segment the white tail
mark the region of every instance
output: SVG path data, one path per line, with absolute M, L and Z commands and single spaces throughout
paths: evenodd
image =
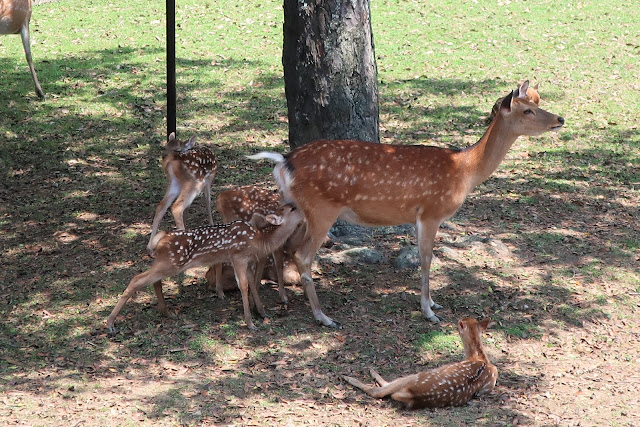
M 499 112 L 477 144 L 458 151 L 439 147 L 394 145 L 342 140 L 313 142 L 298 148 L 287 155 L 275 166 L 274 175 L 286 202 L 293 202 L 303 211 L 307 222 L 307 234 L 295 256 L 296 263 L 315 318 L 327 326 L 339 326 L 322 312 L 311 275 L 311 264 L 327 232 L 338 217 L 356 224 L 375 226 L 415 223 L 421 261 L 421 306 L 423 314 L 432 322 L 439 321 L 432 308 L 442 308 L 433 302 L 429 288 L 429 274 L 435 237 L 440 224 L 455 213 L 470 192 L 494 172 L 516 139 L 523 135 L 536 135 L 560 129 L 564 123 L 564 119 L 539 108 L 533 103 L 526 100 L 527 81 L 504 99 Z M 271 153 L 259 153 L 252 158 L 279 158 Z
M 255 214 L 250 222 L 238 221 L 216 226 L 206 226 L 189 230 L 169 232 L 157 242 L 155 261 L 149 270 L 133 277 L 123 294 L 107 319 L 107 327 L 110 333 L 115 333 L 114 321 L 127 300 L 140 289 L 152 283 L 158 300 L 158 309 L 163 315 L 167 315 L 167 310 L 163 295 L 161 279 L 172 276 L 191 268 L 229 262 L 233 265 L 238 286 L 242 294 L 245 322 L 250 329 L 255 329 L 251 316 L 248 295 L 250 286 L 253 300 L 259 313 L 264 317 L 266 313 L 259 297 L 253 278 L 248 279 L 248 263 L 255 258 L 263 257 L 282 245 L 303 219 L 302 213 L 291 205 L 285 205 L 265 217 Z
M 184 230 L 184 212 L 191 204 L 197 195 L 204 190 L 206 207 L 210 224 L 214 224 L 211 212 L 211 199 L 210 195 L 211 185 L 217 171 L 217 161 L 215 155 L 206 147 L 196 146 L 196 137 L 192 136 L 187 142 L 176 139 L 175 134 L 171 133 L 165 149 L 162 161 L 162 166 L 167 176 L 167 188 L 163 198 L 157 207 L 152 225 L 152 230 L 147 249 L 149 253 L 153 254 L 151 243 L 157 232 L 160 223 L 169 206 L 173 203 L 171 210 L 178 230 Z
M 276 211 L 282 204 L 282 198 L 279 193 L 253 186 L 245 186 L 221 192 L 218 197 L 216 203 L 216 208 L 221 215 L 225 223 L 235 220 L 249 221 L 255 213 L 265 216 Z M 305 230 L 303 223 L 281 247 L 275 248 L 272 253 L 276 270 L 280 299 L 286 306 L 288 302 L 284 285 L 284 273 L 285 257 L 295 251 L 297 245 L 299 245 L 306 229 Z M 224 286 L 222 276 L 223 271 L 222 264 L 218 264 L 207 272 L 206 276 L 209 283 L 209 289 L 213 286 L 212 277 L 215 273 L 215 286 L 218 297 L 224 298 Z M 266 258 L 257 259 L 255 278 L 257 287 L 263 274 Z
M 462 406 L 474 397 L 489 393 L 495 386 L 498 375 L 497 368 L 491 363 L 482 347 L 481 340 L 481 334 L 487 329 L 490 319 L 484 319 L 480 322 L 472 318 L 466 318 L 458 321 L 458 330 L 465 349 L 465 357 L 463 361 L 447 365 L 428 371 L 403 377 L 390 382 L 385 381 L 375 370 L 371 369 L 371 373 L 381 387 L 369 386 L 352 377 L 343 376 L 344 380 L 374 397 L 381 398 L 390 395 L 393 399 L 403 402 L 409 409 L 432 408 L 450 406 Z
M 35 87 L 35 91 L 40 98 L 44 98 L 45 96 L 37 77 L 31 54 L 30 43 L 30 35 L 29 26 L 32 9 L 31 0 L 0 0 L 0 34 L 16 34 L 20 33 L 26 58 Z

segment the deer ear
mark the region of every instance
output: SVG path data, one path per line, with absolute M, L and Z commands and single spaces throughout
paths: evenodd
M 168 141 L 172 141 L 176 139 L 176 137 L 175 132 L 171 132 L 169 136 L 168 137 Z
M 533 90 L 534 88 L 537 92 L 539 88 L 539 83 L 537 83 L 534 87 L 533 85 Z
M 269 223 L 267 219 L 262 215 L 258 213 L 254 213 L 252 217 L 249 222 L 251 225 L 259 229 L 266 227 Z
M 518 93 L 517 97 L 522 99 L 526 98 L 526 93 L 529 86 L 529 80 L 527 80 L 523 82 L 523 83 L 518 89 Z
M 283 219 L 281 216 L 274 214 L 271 214 L 267 215 L 266 219 L 270 224 L 278 226 L 282 224 L 283 223 Z
M 462 319 L 461 318 L 458 322 L 458 331 L 460 331 L 461 332 L 464 328 L 464 323 Z
M 488 327 L 491 321 L 491 319 L 490 318 L 486 318 L 482 320 L 478 323 L 478 324 L 481 331 L 485 331 Z
M 192 148 L 196 144 L 197 140 L 196 136 L 191 136 L 185 145 L 185 150 L 188 150 Z
M 500 107 L 500 110 L 508 113 L 509 112 L 511 111 L 511 105 L 515 90 L 514 92 L 509 93 L 503 100 Z

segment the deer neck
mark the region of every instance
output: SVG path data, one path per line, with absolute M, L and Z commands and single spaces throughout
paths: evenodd
M 469 169 L 470 185 L 469 192 L 478 185 L 483 182 L 496 170 L 519 135 L 511 130 L 510 125 L 509 127 L 499 113 L 489 126 L 487 130 L 477 143 L 463 150 L 460 154 L 466 158 L 466 164 Z
M 481 360 L 487 362 L 488 358 L 482 347 L 479 337 L 475 337 L 467 342 L 463 342 L 464 349 L 465 355 L 465 360 L 473 359 L 477 360 Z

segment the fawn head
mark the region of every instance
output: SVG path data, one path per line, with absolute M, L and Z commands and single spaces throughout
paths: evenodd
M 172 132 L 169 136 L 166 146 L 166 153 L 175 152 L 183 152 L 187 151 L 191 149 L 196 145 L 197 140 L 196 136 L 191 136 L 187 141 L 183 141 L 176 138 L 175 132 Z
M 529 81 L 527 80 L 515 90 L 504 98 L 500 107 L 499 114 L 506 121 L 510 123 L 510 128 L 520 135 L 536 136 L 544 133 L 548 131 L 557 131 L 563 126 L 565 121 L 563 117 L 548 112 L 538 107 L 536 102 L 528 99 Z M 539 101 L 539 94 L 537 100 Z
M 491 321 L 490 317 L 479 321 L 473 318 L 465 318 L 458 321 L 457 329 L 463 343 L 465 354 L 468 358 L 472 353 L 477 353 L 481 352 L 481 344 L 480 337 L 483 332 L 486 331 Z

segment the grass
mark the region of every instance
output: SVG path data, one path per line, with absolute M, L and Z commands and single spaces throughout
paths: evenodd
M 472 2 L 462 10 L 458 1 L 376 0 L 371 6 L 380 85 L 381 137 L 387 143 L 467 146 L 485 131 L 483 120 L 496 100 L 526 78 L 541 85 L 542 107 L 567 118 L 562 132 L 518 140 L 495 175 L 476 189 L 453 219 L 458 230 L 443 230 L 457 238 L 473 235 L 502 240 L 512 253 L 504 259 L 481 250 L 454 248 L 460 257 L 443 256 L 431 272 L 435 300 L 445 305 L 442 328 L 427 324 L 419 315 L 418 271 L 397 272 L 389 261 L 351 266 L 319 265 L 318 291 L 326 311 L 346 325 L 341 332 L 319 328 L 312 319 L 301 287 L 289 287 L 292 306 L 284 310 L 271 288 L 262 292 L 272 318 L 252 334 L 243 327 L 241 301 L 232 294 L 225 302 L 214 299 L 198 275 L 180 276 L 164 282 L 172 319 L 159 318 L 151 292 L 142 292 L 126 306 L 116 324 L 122 331 L 112 340 L 103 333 L 104 320 L 128 281 L 151 263 L 144 253 L 152 215 L 166 185 L 158 162 L 165 136 L 163 3 L 66 0 L 34 6 L 31 28 L 34 63 L 47 99 L 40 102 L 34 93 L 18 36 L 0 36 L 0 91 L 7 102 L 0 105 L 0 315 L 0 390 L 7 397 L 0 409 L 0 420 L 51 426 L 82 419 L 87 425 L 180 424 L 302 424 L 312 418 L 319 424 L 424 425 L 549 425 L 587 419 L 602 425 L 626 425 L 637 415 L 629 398 L 619 399 L 606 387 L 634 396 L 626 381 L 636 375 L 638 315 L 639 181 L 638 81 L 640 25 L 625 5 L 612 2 Z M 177 5 L 178 130 L 181 136 L 195 135 L 215 150 L 219 165 L 213 193 L 235 184 L 272 184 L 271 167 L 246 161 L 242 155 L 264 149 L 286 151 L 287 125 L 281 61 L 282 3 L 276 2 L 186 1 Z M 349 373 L 362 377 L 372 365 L 391 377 L 460 358 L 461 346 L 452 322 L 463 316 L 491 316 L 499 325 L 484 340 L 501 373 L 498 390 L 475 406 L 430 412 L 406 412 L 388 402 L 372 400 L 344 385 L 338 375 Z M 413 235 L 374 234 L 372 240 L 393 261 L 396 248 L 415 243 Z M 201 197 L 187 212 L 187 225 L 207 222 Z M 582 389 L 599 402 L 599 411 L 581 397 Z M 590 383 L 589 369 L 598 374 L 598 384 Z M 174 226 L 168 215 L 160 228 Z

